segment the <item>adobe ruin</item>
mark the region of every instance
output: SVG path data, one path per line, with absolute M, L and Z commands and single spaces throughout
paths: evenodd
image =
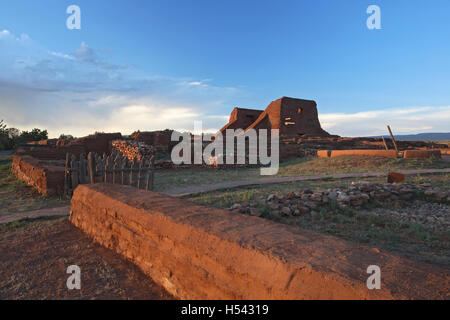
M 250 109 L 236 108 L 232 111 L 229 121 L 220 131 L 224 136 L 227 129 L 242 129 L 246 131 L 250 129 L 279 129 L 280 136 L 299 136 L 303 135 L 326 136 L 330 136 L 330 134 L 321 128 L 317 110 L 317 105 L 315 101 L 285 97 L 272 101 L 264 111 Z

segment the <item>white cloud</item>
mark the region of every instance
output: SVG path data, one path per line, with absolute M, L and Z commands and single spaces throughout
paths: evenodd
M 80 61 L 84 62 L 88 62 L 95 63 L 97 60 L 97 56 L 93 49 L 89 48 L 85 42 L 80 43 L 80 47 L 76 50 L 74 54 L 76 58 Z
M 119 131 L 125 134 L 138 130 L 155 130 L 168 128 L 187 130 L 192 128 L 194 120 L 205 120 L 205 127 L 220 128 L 223 124 L 223 118 L 209 117 L 236 103 L 228 101 L 241 93 L 234 88 L 213 86 L 208 80 L 183 79 L 144 74 L 136 68 L 125 67 L 110 63 L 84 42 L 72 53 L 64 53 L 44 48 L 25 35 L 17 38 L 10 32 L 2 31 L 0 39 L 0 99 L 0 114 L 7 124 L 25 130 L 35 127 L 48 129 L 50 136 L 55 137 L 62 133 L 78 136 L 86 135 L 98 131 Z
M 10 31 L 8 30 L 3 30 L 1 31 L 0 32 L 0 37 L 5 37 L 10 35 Z
M 352 113 L 338 113 L 318 114 L 322 127 L 330 133 L 345 136 L 369 136 L 386 134 L 386 125 L 390 125 L 396 134 L 402 134 L 426 132 L 450 132 L 450 106 L 429 106 L 415 107 L 396 108 L 390 109 L 382 109 L 374 111 L 367 111 Z

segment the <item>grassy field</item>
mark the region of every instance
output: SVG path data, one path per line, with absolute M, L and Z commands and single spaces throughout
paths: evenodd
M 12 156 L 0 156 L 0 214 L 5 214 L 21 212 L 46 208 L 56 207 L 68 205 L 70 200 L 56 197 L 48 197 L 42 196 L 33 189 L 14 177 L 11 172 L 11 168 Z
M 376 157 L 350 157 L 328 158 L 306 157 L 289 160 L 280 164 L 280 169 L 276 177 L 341 173 L 357 173 L 373 171 L 384 171 L 406 169 L 445 168 L 450 167 L 450 163 L 442 160 L 433 158 L 427 159 L 395 159 Z M 263 178 L 260 174 L 260 168 L 233 168 L 229 169 L 195 169 L 161 170 L 156 172 L 155 183 L 155 191 L 162 191 L 180 187 L 185 187 L 191 185 L 201 185 L 218 183 L 227 181 L 248 180 L 253 180 Z

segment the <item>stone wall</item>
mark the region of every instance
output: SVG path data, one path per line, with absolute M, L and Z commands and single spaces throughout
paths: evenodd
M 99 243 L 128 258 L 177 298 L 186 299 L 419 299 L 449 299 L 449 278 L 447 269 L 406 259 L 378 250 L 344 241 L 337 238 L 310 232 L 296 227 L 278 224 L 258 217 L 244 216 L 223 210 L 195 205 L 185 200 L 118 185 L 97 184 L 93 185 L 80 185 L 75 191 L 72 201 L 70 221 Z M 377 264 L 382 270 L 382 290 L 369 290 L 366 286 L 367 266 Z
M 37 190 L 40 194 L 48 196 L 51 195 L 63 194 L 64 188 L 64 161 L 58 161 L 46 162 L 27 156 L 22 156 L 22 157 L 15 155 L 13 158 L 12 167 L 12 171 L 15 176 Z

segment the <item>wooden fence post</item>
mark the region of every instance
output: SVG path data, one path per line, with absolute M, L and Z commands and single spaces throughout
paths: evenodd
M 70 174 L 69 170 L 70 162 L 70 153 L 66 153 L 65 168 L 64 185 L 64 194 L 67 195 L 69 190 L 69 180 Z
M 151 156 L 153 157 L 150 160 L 150 190 L 152 190 L 152 192 L 155 185 L 155 156 Z
M 124 156 L 121 166 L 121 184 L 124 185 L 125 183 L 125 171 L 128 161 L 129 160 L 125 157 Z
M 389 125 L 387 125 L 387 127 L 389 131 L 390 135 L 392 139 L 392 141 L 394 145 L 394 147 L 397 153 L 400 151 L 398 150 L 396 142 L 392 133 L 391 129 Z
M 112 166 L 112 157 L 111 155 L 106 158 L 105 170 L 104 179 L 104 183 L 107 183 L 107 176 L 109 171 L 110 173 Z
M 88 157 L 88 165 L 89 171 L 90 183 L 93 184 L 95 183 L 95 168 L 94 157 L 95 157 L 93 153 L 91 152 L 89 152 Z
M 78 170 L 79 172 L 78 162 L 76 159 L 75 155 L 72 155 L 71 158 L 71 166 L 72 184 L 72 190 L 75 190 L 79 183 L 79 177 Z
M 137 166 L 137 158 L 135 157 L 132 162 L 130 167 L 129 182 L 130 187 L 133 183 L 133 179 L 134 171 L 136 170 Z
M 139 163 L 139 168 L 138 175 L 137 186 L 138 190 L 140 189 L 141 175 L 142 168 L 145 164 L 145 157 L 142 157 L 140 162 Z
M 382 140 L 385 148 L 386 150 L 390 150 L 389 149 L 384 138 L 384 136 L 382 136 Z

